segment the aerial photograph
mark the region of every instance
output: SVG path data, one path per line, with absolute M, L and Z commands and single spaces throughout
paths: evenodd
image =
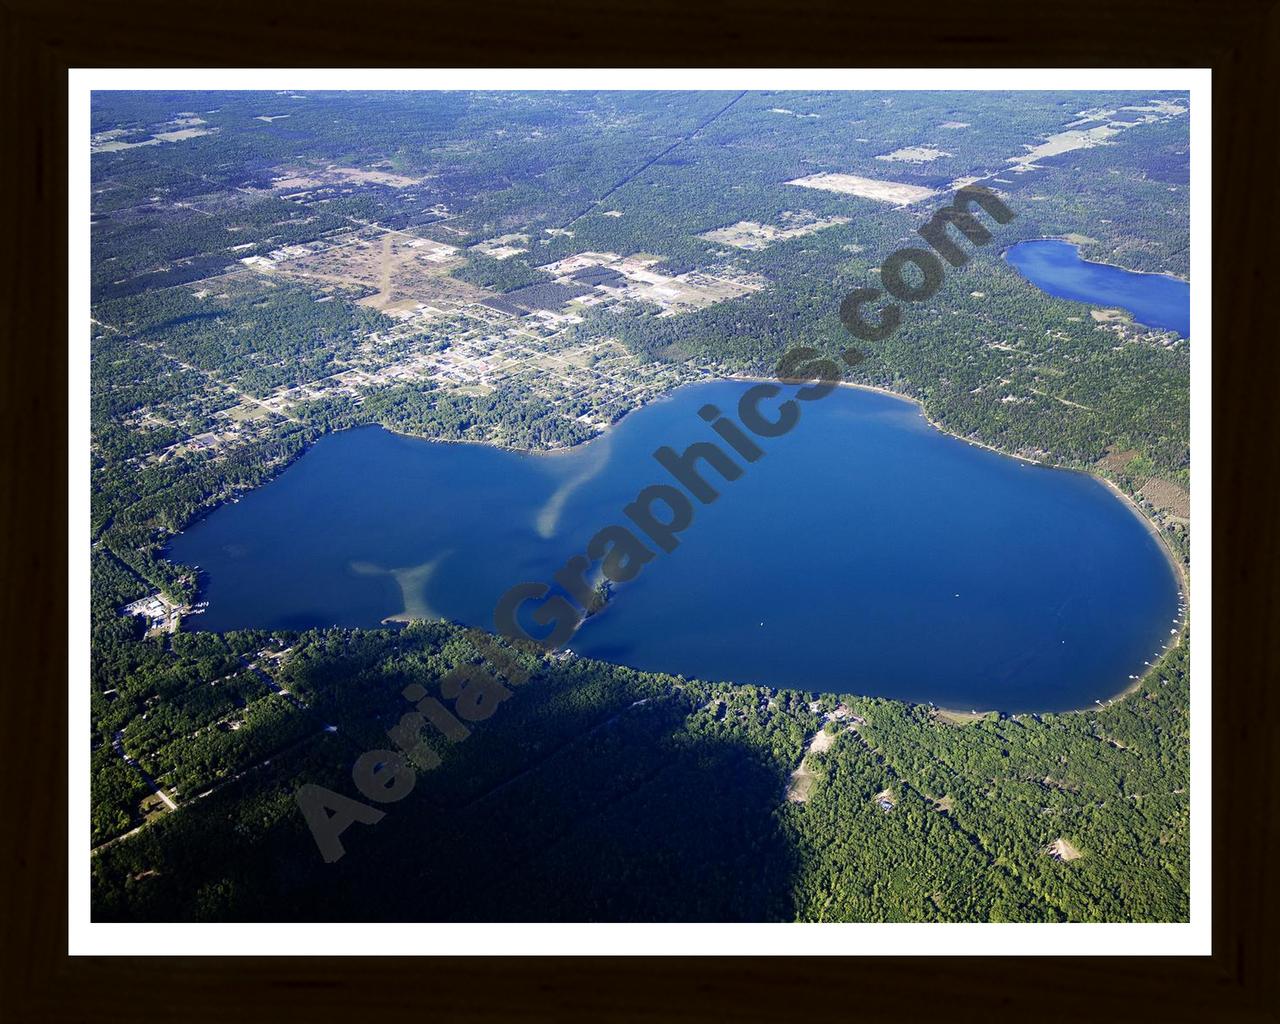
M 1191 915 L 1191 94 L 1186 91 L 259 90 L 93 91 L 89 134 L 89 307 L 73 319 L 89 369 L 89 668 L 72 686 L 89 704 L 89 791 L 89 909 L 93 923 L 1189 922 Z

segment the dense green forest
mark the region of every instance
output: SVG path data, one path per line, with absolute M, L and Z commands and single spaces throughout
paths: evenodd
M 299 737 L 284 733 L 270 711 L 278 696 L 232 673 L 219 683 L 220 701 L 245 701 L 245 726 L 234 734 L 202 728 L 218 711 L 197 685 L 181 691 L 180 711 L 146 733 L 158 767 L 185 781 L 240 753 L 231 744 L 245 730 L 283 751 L 259 768 L 98 854 L 94 863 L 98 915 L 103 919 L 506 920 L 1173 920 L 1187 915 L 1187 646 L 1174 649 L 1139 692 L 1098 712 L 984 718 L 956 725 L 929 709 L 883 700 L 703 683 L 595 662 L 511 653 L 532 675 L 465 743 L 438 746 L 442 762 L 375 826 L 354 826 L 343 835 L 346 857 L 324 865 L 293 803 L 300 778 L 351 794 L 350 767 L 359 753 L 380 746 L 405 707 L 399 691 L 414 680 L 429 685 L 456 666 L 482 657 L 457 627 L 419 623 L 398 631 L 320 631 L 297 635 L 229 634 L 160 654 L 148 671 L 175 682 L 234 669 L 238 649 L 290 645 L 279 682 L 306 704 Z M 825 714 L 842 705 L 863 720 L 810 760 L 818 779 L 804 804 L 785 800 L 788 777 Z M 1083 854 L 1060 862 L 1044 852 L 1061 837 Z M 186 746 L 165 742 L 176 730 L 210 738 Z M 886 813 L 871 798 L 887 789 L 897 804 Z
M 1070 237 L 1086 258 L 1186 277 L 1189 272 L 1186 96 L 1130 93 L 405 93 L 122 93 L 98 94 L 93 101 L 91 379 L 92 481 L 92 827 L 95 918 L 106 920 L 1184 920 L 1188 912 L 1188 639 L 1128 696 L 1097 712 L 969 719 L 867 695 L 823 696 L 649 674 L 607 664 L 518 654 L 533 677 L 375 826 L 350 829 L 343 861 L 323 864 L 293 800 L 302 781 L 351 792 L 351 766 L 406 710 L 400 691 L 479 658 L 461 628 L 432 622 L 396 629 L 204 634 L 187 614 L 202 593 L 199 571 L 166 560 L 166 541 L 216 506 L 268 481 L 325 433 L 369 422 L 435 439 L 487 441 L 536 450 L 575 445 L 680 382 L 724 374 L 766 375 L 797 344 L 837 354 L 850 344 L 838 310 L 847 291 L 866 286 L 961 181 L 983 179 L 1017 215 L 884 341 L 858 344 L 866 357 L 845 378 L 911 396 L 941 428 L 1005 451 L 1105 476 L 1134 499 L 1185 570 L 1190 566 L 1190 341 L 1042 293 L 1000 258 L 1007 245 L 1034 237 Z M 913 206 L 787 183 L 827 171 L 937 190 Z M 823 228 L 745 248 L 703 236 L 739 222 L 784 227 L 800 211 Z M 1026 151 L 1055 133 L 1104 128 L 1103 142 L 1022 165 Z M 171 630 L 149 630 L 122 606 L 157 591 L 182 608 Z M 704 296 L 666 305 L 661 290 L 629 292 L 625 273 Z M 789 778 L 802 761 L 814 779 L 806 802 L 787 800 Z M 590 253 L 587 275 L 555 281 L 546 267 Z M 837 730 L 828 751 L 804 754 L 822 728 Z M 166 812 L 153 783 L 178 805 Z

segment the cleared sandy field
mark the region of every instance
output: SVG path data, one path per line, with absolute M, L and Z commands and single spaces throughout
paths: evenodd
M 924 200 L 936 194 L 934 190 L 914 185 L 871 179 L 843 173 L 820 173 L 789 181 L 785 184 L 857 196 L 887 203 L 902 207 Z
M 797 213 L 784 213 L 781 218 L 781 225 L 763 224 L 757 222 L 744 220 L 731 225 L 703 233 L 699 237 L 711 241 L 751 251 L 759 251 L 778 241 L 809 235 L 829 227 L 850 223 L 850 217 L 819 218 L 807 211 Z
M 1063 862 L 1069 862 L 1081 857 L 1082 853 L 1064 838 L 1059 837 L 1045 850 L 1046 854 L 1056 860 Z
M 877 156 L 877 160 L 892 162 L 905 162 L 918 164 L 930 162 L 941 157 L 948 157 L 954 155 L 942 150 L 926 146 L 916 146 L 898 149 L 890 153 Z
M 1190 515 L 1189 498 L 1188 492 L 1177 484 L 1157 477 L 1152 477 L 1145 481 L 1139 488 L 1140 495 L 1158 508 L 1163 509 L 1180 518 L 1186 519 Z

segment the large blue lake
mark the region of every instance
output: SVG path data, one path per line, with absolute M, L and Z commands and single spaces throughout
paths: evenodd
M 964 443 L 932 428 L 913 404 L 878 393 L 844 388 L 801 406 L 801 421 L 787 436 L 759 442 L 766 454 L 731 484 L 706 471 L 721 497 L 697 510 L 672 554 L 659 554 L 571 639 L 577 653 L 628 665 L 710 679 L 891 697 L 963 709 L 1058 711 L 1114 696 L 1168 644 L 1179 613 L 1179 583 L 1160 545 L 1129 507 L 1090 476 L 1035 466 Z M 563 455 L 526 455 L 485 446 L 425 442 L 369 426 L 325 437 L 273 481 L 207 517 L 171 543 L 170 558 L 204 568 L 208 612 L 188 623 L 202 629 L 374 626 L 394 615 L 437 616 L 492 629 L 495 601 L 521 581 L 546 581 L 604 525 L 629 522 L 620 511 L 647 484 L 672 481 L 651 452 L 717 438 L 697 413 L 708 402 L 732 413 L 747 383 L 719 381 L 688 386 L 628 416 L 601 438 Z
M 1037 239 L 1014 244 L 1005 252 L 1006 259 L 1026 278 L 1043 290 L 1057 297 L 1127 310 L 1140 323 L 1152 327 L 1174 331 L 1184 337 L 1190 337 L 1190 290 L 1187 282 L 1166 275 L 1137 273 L 1113 266 L 1082 260 L 1075 245 L 1061 240 Z

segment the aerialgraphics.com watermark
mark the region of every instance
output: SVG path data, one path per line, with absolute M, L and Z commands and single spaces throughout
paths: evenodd
M 610 583 L 628 583 L 661 553 L 670 554 L 679 547 L 679 535 L 693 524 L 697 505 L 709 505 L 721 497 L 716 484 L 738 481 L 746 470 L 719 445 L 702 439 L 679 453 L 665 445 L 652 453 L 672 482 L 649 483 L 620 512 L 631 525 L 605 524 L 554 576 L 554 582 L 521 582 L 505 592 L 494 609 L 494 626 L 520 650 L 553 651 L 566 643 L 587 615 L 598 609 L 600 596 L 589 580 L 595 564 Z M 354 824 L 375 825 L 386 813 L 374 805 L 395 803 L 412 793 L 419 771 L 430 771 L 441 763 L 440 755 L 424 734 L 427 726 L 451 745 L 469 737 L 471 724 L 487 719 L 530 675 L 513 653 L 485 632 L 472 628 L 465 635 L 481 654 L 484 663 L 459 665 L 440 680 L 437 696 L 416 682 L 404 688 L 401 695 L 413 706 L 386 735 L 395 749 L 371 749 L 358 757 L 352 769 L 352 783 L 368 803 L 314 784 L 301 785 L 294 797 L 326 862 L 335 862 L 346 853 L 340 836 Z M 970 254 L 946 231 L 949 225 L 975 246 L 986 245 L 993 236 L 972 211 L 975 204 L 1001 226 L 1016 216 L 990 189 L 967 185 L 916 231 L 931 248 L 900 248 L 882 262 L 879 287 L 851 291 L 840 305 L 840 319 L 854 337 L 877 343 L 889 337 L 902 322 L 902 307 L 893 301 L 882 306 L 871 321 L 862 310 L 886 293 L 901 302 L 920 302 L 932 297 L 943 285 L 946 262 L 958 267 L 967 263 Z M 767 453 L 761 444 L 789 433 L 799 423 L 804 405 L 822 399 L 838 385 L 840 364 L 811 348 L 799 347 L 786 351 L 775 370 L 776 383 L 758 383 L 742 393 L 735 420 L 713 405 L 703 405 L 698 414 L 743 463 L 754 464 Z M 844 364 L 855 367 L 866 357 L 854 347 L 841 353 Z M 802 385 L 778 403 L 784 385 Z M 703 466 L 719 475 L 714 485 L 704 476 Z M 908 263 L 916 269 L 914 284 L 904 274 Z M 522 619 L 537 629 L 529 632 Z

